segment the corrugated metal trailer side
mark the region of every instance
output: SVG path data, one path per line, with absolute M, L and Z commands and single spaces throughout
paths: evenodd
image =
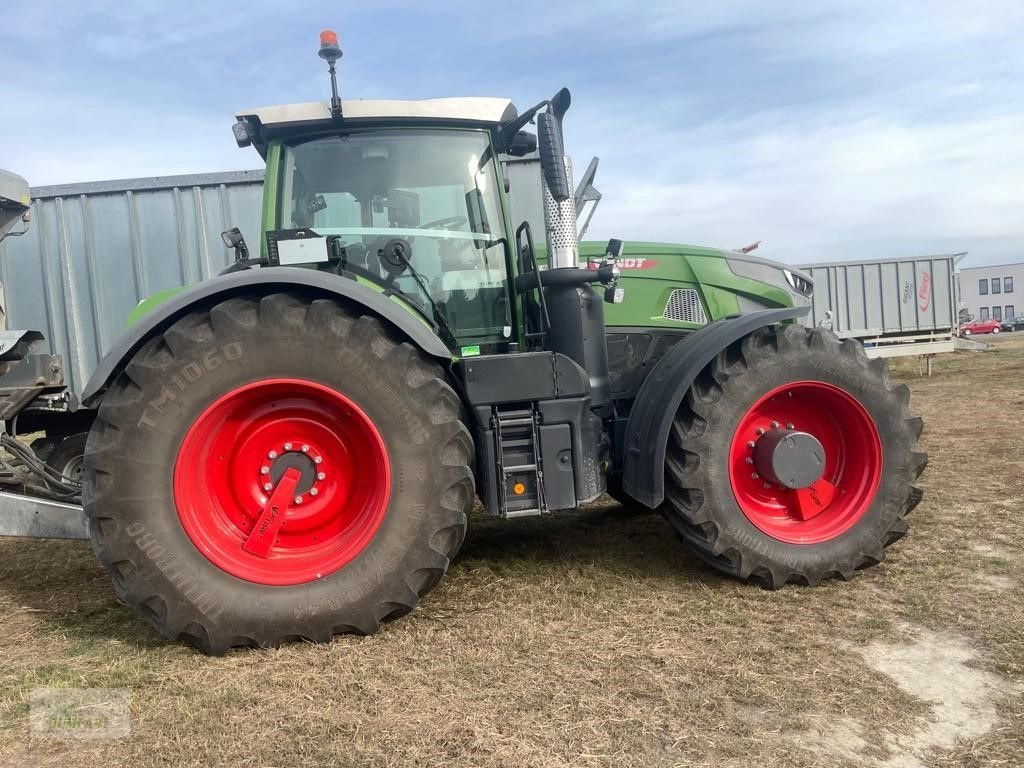
M 947 333 L 956 328 L 956 305 L 954 289 L 955 263 L 962 254 L 951 254 L 857 262 L 808 264 L 798 267 L 811 275 L 814 281 L 812 311 L 806 322 L 810 325 L 829 324 L 842 337 L 867 338 L 888 335 L 908 335 L 941 332 Z
M 157 291 L 199 281 L 218 273 L 232 257 L 221 241 L 220 232 L 235 225 L 241 229 L 249 243 L 259 243 L 263 171 L 253 171 L 76 184 L 32 189 L 32 226 L 27 235 L 0 244 L 0 269 L 8 328 L 40 329 L 49 341 L 51 350 L 64 356 L 65 376 L 72 390 L 80 392 L 99 359 L 123 332 L 125 319 L 139 300 Z

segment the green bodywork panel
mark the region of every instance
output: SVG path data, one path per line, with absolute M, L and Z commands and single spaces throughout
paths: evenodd
M 625 242 L 620 266 L 622 271 L 619 284 L 625 291 L 624 303 L 604 306 L 607 326 L 649 326 L 653 327 L 695 329 L 701 325 L 664 318 L 663 314 L 672 289 L 696 289 L 702 300 L 710 322 L 742 311 L 739 296 L 765 308 L 779 308 L 793 306 L 792 296 L 781 287 L 736 275 L 730 269 L 722 250 L 688 245 L 642 242 Z M 586 241 L 580 244 L 581 261 L 602 259 L 607 243 Z
M 149 296 L 141 301 L 131 310 L 125 323 L 125 328 L 130 328 L 137 324 L 142 318 L 153 310 L 179 293 L 187 289 L 188 286 L 181 286 L 163 290 Z

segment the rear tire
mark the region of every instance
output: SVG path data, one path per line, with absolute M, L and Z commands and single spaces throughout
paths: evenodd
M 335 301 L 278 294 L 257 298 L 233 298 L 183 318 L 141 348 L 105 393 L 87 444 L 83 496 L 93 549 L 112 578 L 118 595 L 167 638 L 184 638 L 207 653 L 220 654 L 234 646 L 273 646 L 298 638 L 323 643 L 339 632 L 374 633 L 385 619 L 407 613 L 440 580 L 461 545 L 474 496 L 472 440 L 460 417 L 461 404 L 440 366 L 387 330 L 378 319 Z M 319 477 L 309 457 L 322 457 L 327 478 L 316 495 L 306 489 L 305 507 L 291 506 L 266 558 L 243 550 L 242 545 L 257 527 L 264 479 L 259 462 L 271 463 L 263 438 L 275 445 L 294 431 L 299 439 L 278 450 L 294 464 L 309 464 L 309 483 Z
M 666 463 L 666 500 L 662 511 L 682 538 L 702 559 L 729 575 L 777 588 L 789 582 L 815 585 L 828 578 L 850 579 L 856 570 L 882 562 L 885 548 L 908 532 L 905 517 L 919 502 L 923 493 L 915 484 L 928 459 L 916 449 L 923 422 L 908 413 L 909 389 L 891 384 L 884 360 L 869 361 L 860 343 L 840 340 L 828 330 L 790 325 L 762 328 L 722 351 L 695 381 L 672 425 Z M 823 475 L 838 489 L 833 499 L 807 518 L 790 490 L 763 481 L 744 452 L 757 437 L 747 431 L 776 429 L 769 421 L 772 408 L 788 419 L 814 425 L 828 451 Z

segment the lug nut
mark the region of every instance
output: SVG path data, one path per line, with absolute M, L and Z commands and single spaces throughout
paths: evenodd
M 766 433 L 764 429 L 759 427 L 758 429 L 757 427 L 756 433 L 758 436 L 762 436 Z
M 301 504 L 304 498 L 300 495 L 295 497 L 294 502 L 297 504 Z
M 309 445 L 305 444 L 301 446 L 301 451 L 304 453 L 308 453 L 310 449 Z
M 786 428 L 789 430 L 794 430 L 795 428 L 793 423 L 787 423 Z
M 285 443 L 283 447 L 285 451 L 291 451 L 292 449 L 292 443 L 288 442 L 290 443 Z
M 747 443 L 747 447 L 752 449 L 756 445 L 754 441 L 748 441 Z
M 771 421 L 771 429 L 775 429 L 779 428 L 779 422 L 775 421 Z
M 322 481 L 326 478 L 326 474 L 323 472 L 319 472 L 317 475 L 317 479 Z
M 756 480 L 760 478 L 759 474 L 757 472 L 753 472 L 751 476 L 752 479 Z
M 771 487 L 771 483 L 767 482 L 766 481 L 763 485 L 764 488 L 766 489 L 770 489 Z
M 314 458 L 314 463 L 318 465 L 322 463 L 322 457 L 318 456 Z
M 261 505 L 265 505 L 268 501 L 267 497 L 263 496 L 260 496 L 259 500 Z
M 748 456 L 745 460 L 746 464 L 751 465 L 755 462 L 754 461 L 753 458 L 749 457 Z
M 270 473 L 270 468 L 266 466 L 262 466 L 260 472 L 262 475 L 266 475 Z
M 273 484 L 268 482 L 264 484 L 263 489 L 268 492 L 272 490 L 273 488 Z
M 314 487 L 309 490 L 309 495 L 313 496 L 317 496 L 319 492 L 317 488 Z
M 278 454 L 277 452 L 272 450 L 268 454 L 268 458 L 273 459 L 277 458 Z

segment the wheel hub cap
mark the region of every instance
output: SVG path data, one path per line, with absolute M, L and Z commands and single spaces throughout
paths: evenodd
M 825 451 L 819 440 L 809 433 L 776 428 L 769 431 L 757 441 L 753 451 L 754 465 L 761 476 L 769 482 L 784 488 L 793 489 L 805 488 L 811 485 L 821 477 L 825 463 Z

